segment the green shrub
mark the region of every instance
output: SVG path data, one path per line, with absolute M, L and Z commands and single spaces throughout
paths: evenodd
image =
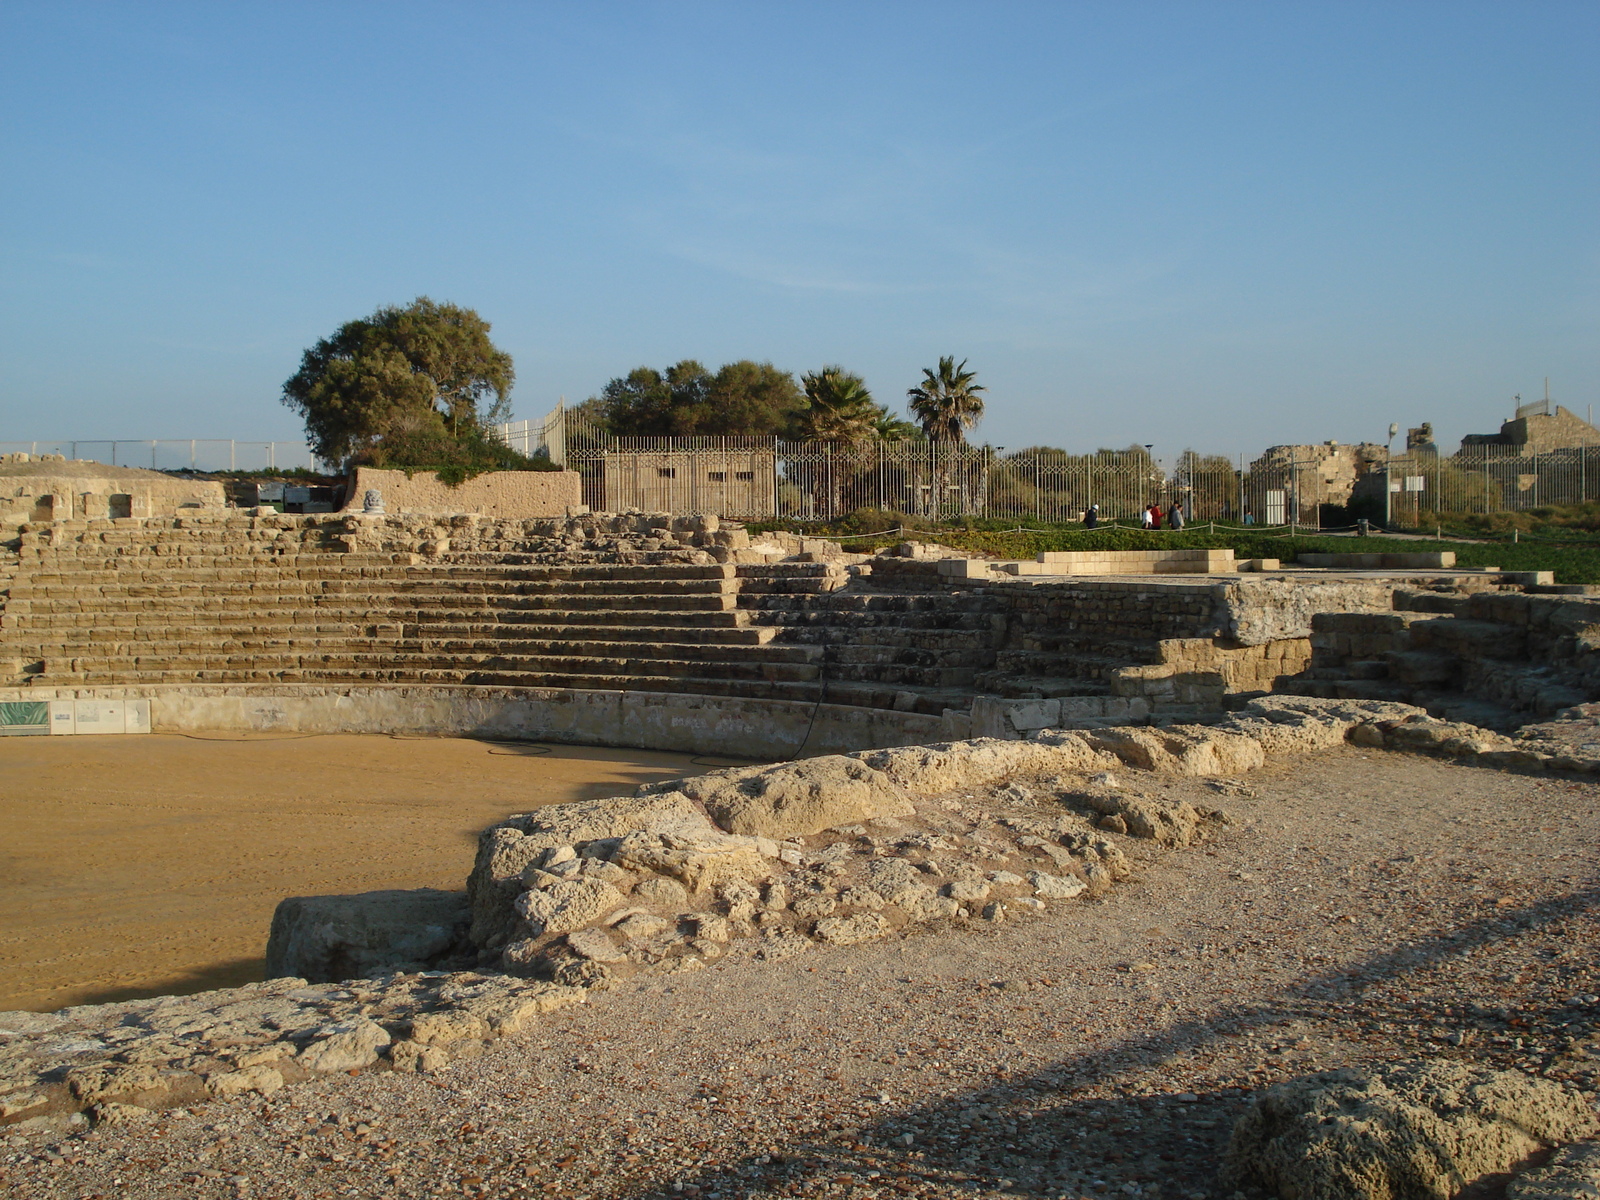
M 389 434 L 370 448 L 357 455 L 353 465 L 404 470 L 409 477 L 419 471 L 433 471 L 446 485 L 455 486 L 480 474 L 496 471 L 551 471 L 563 469 L 546 458 L 531 458 L 521 454 L 474 424 L 458 434 L 449 433 L 440 423 L 429 423 Z

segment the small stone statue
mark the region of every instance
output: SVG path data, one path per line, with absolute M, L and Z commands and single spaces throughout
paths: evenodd
M 380 489 L 372 488 L 364 491 L 363 504 L 363 513 L 370 515 L 383 515 L 385 511 Z

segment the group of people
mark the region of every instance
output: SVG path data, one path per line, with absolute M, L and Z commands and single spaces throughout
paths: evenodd
M 1146 529 L 1162 529 L 1164 520 L 1168 528 L 1181 531 L 1186 522 L 1182 506 L 1175 501 L 1164 513 L 1159 503 L 1153 502 L 1141 512 L 1142 527 Z M 1084 511 L 1083 522 L 1086 529 L 1098 528 L 1099 520 L 1099 504 L 1092 504 Z
M 1162 529 L 1164 516 L 1168 527 L 1174 530 L 1181 530 L 1184 526 L 1186 519 L 1181 505 L 1176 502 L 1172 503 L 1164 514 L 1159 502 L 1153 502 L 1142 512 L 1142 527 L 1148 529 Z

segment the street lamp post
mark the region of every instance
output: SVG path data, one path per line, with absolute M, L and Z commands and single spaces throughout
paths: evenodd
M 1384 478 L 1385 507 L 1384 512 L 1384 530 L 1388 533 L 1391 520 L 1391 475 L 1392 443 L 1399 430 L 1398 423 L 1390 423 L 1388 430 L 1388 440 L 1386 444 L 1386 452 Z

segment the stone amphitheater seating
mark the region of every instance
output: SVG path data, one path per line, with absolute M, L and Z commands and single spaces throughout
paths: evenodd
M 295 683 L 422 683 L 635 690 L 848 704 L 929 713 L 970 705 L 975 673 L 993 662 L 996 633 L 988 615 L 921 595 L 844 594 L 845 571 L 827 563 L 616 562 L 603 558 L 664 556 L 572 552 L 556 563 L 546 554 L 447 552 L 429 557 L 361 548 L 332 520 L 237 517 L 226 520 L 64 522 L 24 536 L 21 561 L 0 626 L 0 652 L 32 686 Z

